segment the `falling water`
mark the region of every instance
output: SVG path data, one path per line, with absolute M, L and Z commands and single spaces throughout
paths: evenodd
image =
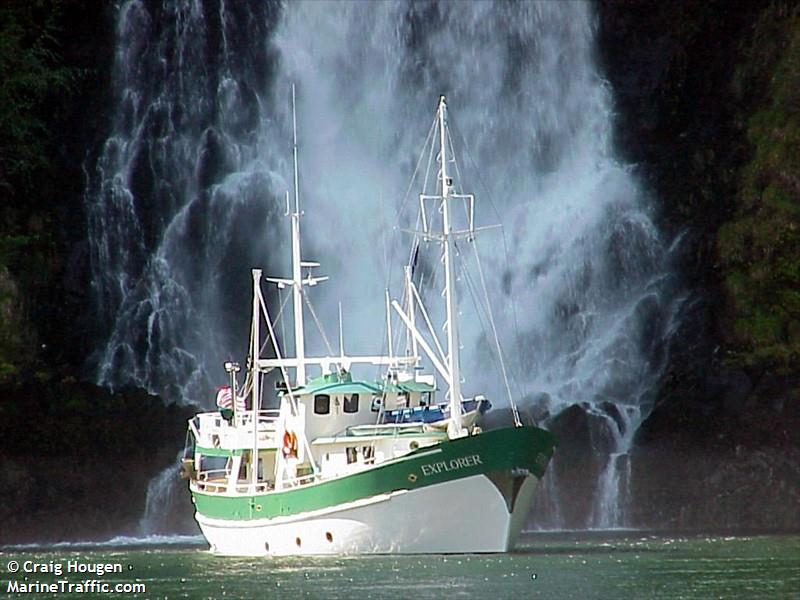
M 396 216 L 440 94 L 447 94 L 464 188 L 477 194 L 476 218 L 480 224 L 502 223 L 502 233 L 488 233 L 478 240 L 513 381 L 512 390 L 543 423 L 556 426 L 563 409 L 576 405 L 592 424 L 592 446 L 603 466 L 592 484 L 593 506 L 578 522 L 566 523 L 559 510 L 571 491 L 554 482 L 534 526 L 620 526 L 624 521 L 625 489 L 633 434 L 651 404 L 654 385 L 664 359 L 661 342 L 670 324 L 664 247 L 636 180 L 612 152 L 612 96 L 594 62 L 594 16 L 585 2 L 303 2 L 280 5 L 226 0 L 151 2 L 131 0 L 119 6 L 114 85 L 116 104 L 113 128 L 90 172 L 87 200 L 95 296 L 100 327 L 108 332 L 95 356 L 99 382 L 114 386 L 132 383 L 170 397 L 202 402 L 223 357 L 240 356 L 246 346 L 249 268 L 256 265 L 286 276 L 286 223 L 281 217 L 284 190 L 291 188 L 289 85 L 297 83 L 305 260 L 319 260 L 332 280 L 313 291 L 321 323 L 335 323 L 339 300 L 345 307 L 346 336 L 348 352 L 380 352 L 384 286 L 396 284 L 399 268 L 389 277 L 389 262 L 402 259 L 393 226 L 410 224 L 410 214 Z M 497 373 L 484 368 L 491 347 L 482 328 L 468 325 L 462 336 L 466 392 L 490 391 L 499 405 L 504 397 Z M 309 336 L 309 352 L 325 352 L 317 336 Z
M 113 127 L 91 172 L 86 193 L 94 295 L 100 329 L 107 333 L 94 357 L 99 383 L 115 387 L 131 383 L 174 400 L 202 402 L 216 373 L 207 371 L 240 347 L 248 319 L 239 300 L 249 281 L 248 267 L 266 262 L 277 197 L 285 186 L 273 169 L 264 96 L 268 83 L 270 58 L 263 44 L 253 42 L 265 38 L 276 8 L 262 3 L 213 3 L 129 0 L 119 6 L 113 81 L 116 102 Z
M 176 484 L 183 486 L 177 476 L 179 462 L 183 452 L 178 455 L 176 462 L 163 469 L 161 473 L 151 480 L 148 486 L 145 511 L 139 523 L 140 533 L 144 535 L 150 535 L 165 530 L 165 526 L 174 505 Z

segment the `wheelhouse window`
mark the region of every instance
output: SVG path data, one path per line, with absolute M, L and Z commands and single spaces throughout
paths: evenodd
M 322 415 L 330 413 L 330 396 L 323 394 L 319 394 L 314 396 L 314 413 Z
M 345 413 L 357 413 L 359 409 L 359 394 L 355 393 L 350 396 L 344 396 L 344 404 L 343 409 Z
M 374 450 L 375 450 L 374 446 L 362 446 L 362 454 L 366 463 L 374 463 Z

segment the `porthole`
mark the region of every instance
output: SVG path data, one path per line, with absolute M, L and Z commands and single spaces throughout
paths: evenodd
M 409 447 L 411 450 L 415 450 L 419 448 L 419 443 L 415 440 L 410 442 Z
M 409 482 L 413 483 L 417 481 L 417 475 L 413 473 L 411 474 L 409 474 L 408 477 Z
M 262 509 L 262 505 L 258 504 L 255 507 L 256 511 L 260 512 Z
M 334 542 L 333 541 L 333 536 L 331 532 L 326 532 L 325 536 L 327 541 L 330 543 Z
M 296 543 L 297 547 L 301 547 L 301 538 L 297 537 L 295 541 L 296 541 Z

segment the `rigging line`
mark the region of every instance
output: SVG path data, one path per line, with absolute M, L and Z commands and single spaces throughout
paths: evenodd
M 285 342 L 286 338 L 285 327 L 285 321 L 281 317 L 285 304 L 288 299 L 288 295 L 284 298 L 282 298 L 283 294 L 281 289 L 278 288 L 279 299 L 281 299 L 281 303 L 278 314 L 276 320 L 280 322 L 281 328 L 281 339 Z
M 487 314 L 494 338 L 501 369 L 506 388 L 512 408 L 514 412 L 516 425 L 520 425 L 518 412 L 512 396 L 506 370 L 506 366 L 490 303 L 484 275 L 476 240 L 473 243 L 473 249 L 486 305 L 486 310 Z M 452 137 L 448 136 L 452 151 L 453 160 L 460 182 L 461 176 L 460 169 L 457 161 L 455 160 L 456 154 Z M 518 393 L 522 394 L 518 384 L 514 383 Z M 465 212 L 468 210 L 465 204 Z
M 396 214 L 395 229 L 399 226 L 404 211 L 410 197 L 410 194 L 415 182 L 429 143 L 432 139 L 435 131 L 436 121 L 435 118 L 430 127 L 423 144 L 422 144 L 419 156 L 401 204 Z M 385 261 L 389 264 L 385 268 L 386 276 L 385 289 L 389 289 L 393 268 L 397 242 L 396 237 L 389 245 L 388 252 L 385 251 Z M 413 258 L 414 247 L 418 245 L 417 235 L 412 243 L 411 255 Z M 384 323 L 382 339 L 386 340 L 387 336 L 387 324 Z M 383 369 L 379 365 L 376 370 L 379 376 Z M 386 317 L 390 320 L 394 316 L 390 314 Z M 417 221 L 417 225 L 420 218 L 418 214 Z M 387 347 L 382 343 L 382 349 Z M 428 175 L 428 171 L 426 169 L 426 179 Z
M 279 366 L 286 385 L 286 389 L 289 396 L 292 409 L 294 415 L 299 415 L 299 409 L 297 401 L 294 395 L 286 367 L 283 363 L 278 343 L 274 335 L 272 323 L 269 314 L 268 310 L 259 286 L 257 289 L 257 294 L 260 307 L 264 313 L 270 337 L 273 341 L 273 345 L 277 359 L 280 361 Z M 315 480 L 318 474 L 317 469 L 305 431 L 301 429 L 299 433 L 305 447 L 309 461 Z M 259 370 L 257 364 L 253 366 L 254 377 L 259 377 Z M 254 430 L 257 434 L 258 424 L 258 418 L 255 414 L 254 423 Z
M 435 118 L 432 122 L 425 140 L 421 148 L 420 154 L 406 192 L 397 217 L 396 224 L 399 224 L 402 215 L 409 198 L 411 190 L 416 180 L 419 169 L 426 154 L 428 154 L 428 160 L 426 166 L 425 174 L 422 180 L 422 193 L 424 194 L 427 187 L 427 183 L 430 176 L 431 166 L 433 159 L 435 145 L 433 141 L 437 125 L 437 121 Z M 415 235 L 412 241 L 408 263 L 410 266 L 419 245 L 419 236 Z M 421 211 L 417 211 L 417 218 L 415 224 L 415 228 L 419 229 L 419 224 L 422 218 Z M 393 262 L 391 262 L 387 276 L 387 288 L 390 281 Z
M 423 195 L 427 190 L 432 166 L 434 162 L 435 150 L 435 145 L 432 140 L 429 150 L 425 176 L 423 183 Z M 424 269 L 419 278 L 419 286 L 420 294 L 424 293 L 426 283 Z M 415 226 L 418 231 L 422 220 L 422 212 L 425 206 L 421 204 L 417 214 L 417 220 Z M 411 250 L 418 255 L 420 244 L 419 236 L 415 236 L 414 241 L 414 248 Z M 409 261 L 410 265 L 414 254 L 411 254 Z M 435 277 L 431 283 L 431 285 L 435 285 Z M 437 124 L 437 120 L 434 119 L 434 128 Z M 421 299 L 418 298 L 421 305 L 422 303 Z M 432 224 L 429 223 L 429 230 Z M 435 269 L 433 273 L 435 276 Z
M 318 318 L 310 301 L 305 290 L 301 288 L 302 296 L 315 322 L 328 351 L 330 357 L 335 355 L 333 351 L 332 347 L 319 319 Z
M 438 357 L 442 362 L 446 362 L 446 355 L 435 333 L 435 331 L 424 304 L 421 299 L 416 286 L 412 286 L 412 291 L 417 301 L 416 306 L 419 307 L 421 313 L 424 319 L 437 350 L 439 353 Z
M 422 195 L 427 192 L 432 166 L 434 162 L 435 148 L 435 144 L 432 139 L 428 151 L 428 162 L 427 160 L 425 175 L 422 181 Z M 419 209 L 417 215 L 417 222 L 416 227 L 419 228 L 419 223 L 423 217 L 422 212 L 424 209 L 424 204 L 420 203 Z M 436 126 L 436 119 L 432 125 L 433 130 Z M 424 156 L 426 148 L 423 148 L 423 152 L 422 156 Z M 415 239 L 418 243 L 418 236 L 415 236 Z
M 479 309 L 481 308 L 481 304 L 478 299 L 477 294 L 476 287 L 471 277 L 463 264 L 459 264 L 460 273 L 472 300 L 474 305 Z M 478 310 L 476 312 L 481 329 L 488 340 L 489 334 L 489 330 L 484 321 L 485 317 L 482 313 L 484 311 Z M 502 372 L 501 366 L 498 362 L 498 358 L 495 352 L 489 352 L 489 355 L 492 362 L 497 369 Z
M 459 184 L 459 193 L 464 194 L 464 191 L 462 183 L 463 179 L 459 164 L 456 157 L 457 155 L 452 137 L 450 134 L 450 130 L 448 130 L 448 139 L 450 146 L 452 161 L 455 167 L 457 176 L 457 181 Z M 469 212 L 468 203 L 464 201 L 463 205 L 465 217 L 469 223 Z
M 395 228 L 399 226 L 402 216 L 410 196 L 410 194 L 416 180 L 419 168 L 425 155 L 425 151 L 434 134 L 436 121 L 434 120 L 430 127 L 424 143 L 422 144 L 421 151 L 399 209 L 397 215 L 395 222 Z M 393 243 L 389 257 L 390 261 L 389 268 L 387 274 L 386 288 L 388 288 L 391 278 L 392 267 L 394 255 L 394 245 Z M 423 180 L 423 185 L 426 183 Z
M 286 341 L 285 333 L 284 320 L 281 319 L 281 316 L 289 297 L 290 296 L 286 295 L 281 302 L 278 313 L 276 317 L 276 322 L 279 321 L 281 322 L 282 332 L 282 340 Z M 270 339 L 267 337 L 261 347 L 260 352 L 264 351 Z M 279 287 L 279 299 L 282 295 Z
M 488 316 L 492 331 L 500 363 L 502 374 L 514 416 L 515 423 L 518 427 L 522 425 L 520 418 L 518 409 L 511 393 L 510 387 L 501 345 L 499 339 L 496 326 L 489 302 L 488 292 L 482 266 L 477 248 L 477 240 L 473 245 L 480 280 L 485 302 L 486 302 Z
M 467 146 L 464 137 L 461 133 L 455 120 L 451 116 L 452 129 L 458 137 L 464 149 L 464 154 L 472 166 L 476 177 L 479 184 L 483 189 L 492 209 L 501 223 L 500 229 L 503 243 L 504 256 L 506 265 L 510 265 L 508 242 L 505 228 L 502 224 L 502 219 L 493 198 L 491 192 L 481 176 L 480 171 Z M 523 356 L 522 341 L 520 331 L 514 294 L 509 291 L 509 295 L 511 302 L 512 315 L 518 356 Z M 516 368 L 517 373 L 516 382 L 521 381 L 520 365 L 518 364 Z

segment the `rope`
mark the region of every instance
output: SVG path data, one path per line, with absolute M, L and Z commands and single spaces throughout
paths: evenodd
M 320 321 L 317 316 L 309 299 L 305 290 L 301 288 L 303 298 L 322 337 L 327 349 L 329 356 L 335 356 L 334 352 Z
M 501 372 L 516 426 L 522 426 L 520 418 L 519 412 L 510 389 L 510 385 L 502 350 L 489 298 L 480 256 L 478 252 L 477 243 L 473 241 L 473 249 L 476 262 L 488 319 L 491 328 Z M 448 134 L 448 139 L 452 152 L 453 160 L 460 183 L 462 179 L 460 168 L 455 158 L 456 154 L 452 137 Z M 514 308 L 513 294 L 512 296 L 512 309 L 514 313 L 514 320 L 516 328 L 516 312 Z M 504 243 L 505 248 L 505 230 L 501 227 Z M 468 273 L 463 269 L 467 280 L 471 283 Z M 519 341 L 518 329 L 516 332 L 517 341 Z M 464 208 L 468 217 L 466 202 Z M 506 262 L 508 257 L 507 248 L 506 250 Z M 487 194 L 491 202 L 491 196 Z M 517 349 L 521 352 L 521 348 Z
M 266 318 L 266 322 L 268 327 L 269 337 L 273 342 L 273 347 L 275 351 L 276 357 L 280 362 L 279 366 L 286 385 L 286 389 L 290 399 L 292 409 L 295 415 L 299 414 L 299 408 L 296 399 L 292 390 L 290 380 L 285 366 L 282 361 L 282 357 L 280 351 L 277 340 L 275 338 L 272 324 L 267 307 L 259 287 L 257 290 L 258 300 Z M 301 430 L 301 436 L 305 449 L 308 454 L 308 461 L 312 469 L 312 473 L 316 479 L 317 474 L 317 470 L 305 432 Z M 258 377 L 258 367 L 254 364 L 254 374 Z M 254 421 L 254 428 L 257 428 L 258 419 L 256 414 Z
M 280 321 L 282 329 L 282 339 L 286 341 L 284 325 L 284 322 L 281 318 L 282 313 L 287 302 L 289 298 L 289 295 L 284 296 L 279 308 L 279 311 L 276 317 L 276 322 Z M 260 349 L 260 353 L 264 351 L 268 343 L 269 339 L 266 339 Z M 283 295 L 278 287 L 279 293 L 279 298 Z M 252 337 L 251 340 L 252 343 Z
M 464 149 L 464 154 L 472 165 L 479 184 L 482 188 L 491 207 L 501 224 L 502 220 L 490 190 L 481 177 L 480 172 L 475 161 L 470 153 L 463 136 L 454 120 L 451 118 L 452 129 L 460 140 Z M 510 293 L 511 306 L 517 352 L 518 357 L 523 355 L 521 337 L 517 314 L 517 310 L 514 295 Z M 501 233 L 503 245 L 504 259 L 506 263 L 510 265 L 508 244 L 505 227 L 501 227 Z M 521 379 L 519 372 L 516 381 Z

